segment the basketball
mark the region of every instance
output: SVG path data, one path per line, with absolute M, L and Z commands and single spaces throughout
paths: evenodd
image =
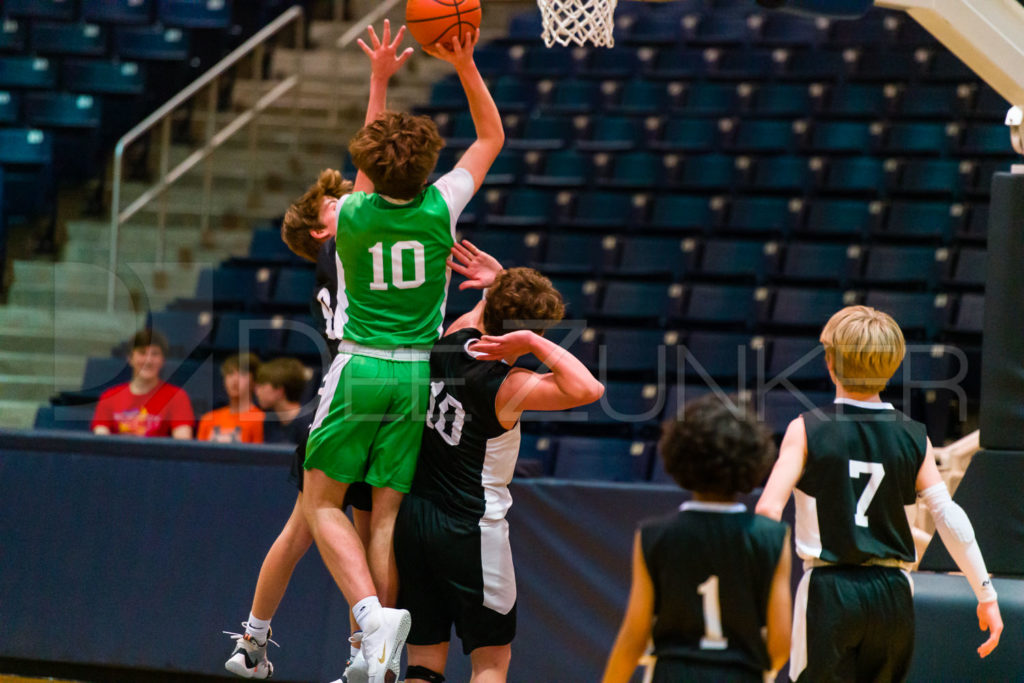
M 462 37 L 468 32 L 479 28 L 481 17 L 480 0 L 408 0 L 406 7 L 406 25 L 413 38 L 422 45 L 427 46 L 437 43 L 446 43 L 456 36 Z

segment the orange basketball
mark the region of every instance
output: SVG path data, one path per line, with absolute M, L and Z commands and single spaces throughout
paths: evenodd
M 481 19 L 480 0 L 408 0 L 406 7 L 406 25 L 415 40 L 422 45 L 431 45 L 439 42 L 446 43 L 455 36 L 463 37 L 467 32 L 474 31 L 479 27 Z

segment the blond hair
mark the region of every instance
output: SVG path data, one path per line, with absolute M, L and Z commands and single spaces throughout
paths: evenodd
M 310 261 L 316 262 L 321 242 L 315 239 L 310 233 L 323 227 L 320 222 L 320 211 L 324 197 L 337 198 L 352 192 L 353 182 L 344 179 L 339 171 L 331 169 L 321 171 L 316 183 L 310 186 L 304 194 L 290 206 L 285 215 L 281 230 L 282 239 L 292 252 Z
M 843 308 L 832 316 L 823 328 L 820 339 L 838 384 L 848 391 L 859 394 L 875 394 L 880 392 L 898 368 L 905 355 L 905 341 L 900 327 L 892 317 L 871 307 L 857 305 Z

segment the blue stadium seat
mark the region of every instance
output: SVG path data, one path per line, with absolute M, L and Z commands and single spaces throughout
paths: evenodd
M 679 361 L 678 373 L 689 382 L 704 381 L 707 377 L 726 386 L 733 386 L 745 383 L 753 374 L 756 368 L 751 338 L 748 334 L 696 331 L 689 334 Z
M 167 339 L 172 357 L 186 357 L 207 342 L 213 326 L 213 315 L 211 311 L 159 311 L 150 313 L 149 323 L 152 328 L 161 331 Z
M 755 93 L 752 105 L 752 112 L 757 115 L 766 117 L 773 116 L 798 117 L 804 116 L 814 108 L 814 103 L 809 86 L 802 84 L 780 83 L 763 83 Z
M 592 51 L 586 64 L 581 65 L 578 75 L 585 78 L 602 79 L 623 79 L 632 77 L 640 71 L 641 63 L 637 49 L 627 45 L 616 45 L 613 50 L 601 49 Z
M 945 123 L 895 123 L 889 127 L 886 137 L 885 150 L 890 153 L 900 155 L 918 154 L 941 155 L 950 150 L 955 141 L 951 134 L 953 128 Z
M 211 357 L 204 361 L 191 360 L 187 359 L 179 362 L 169 362 L 165 374 L 168 382 L 184 389 L 188 395 L 196 418 L 200 418 L 204 413 L 227 404 L 227 398 L 223 383 L 223 379 L 218 366 Z M 238 353 L 237 343 L 235 347 L 226 350 L 231 353 Z
M 507 38 L 513 42 L 529 42 L 537 40 L 543 30 L 543 26 L 542 17 L 539 11 L 525 12 L 514 15 L 509 21 Z
M 843 121 L 845 122 L 820 122 L 813 126 L 808 148 L 816 152 L 835 153 L 857 153 L 861 154 L 872 151 L 876 141 L 870 124 L 866 123 Z
M 937 334 L 947 324 L 950 313 L 950 297 L 946 294 L 868 291 L 864 304 L 890 314 L 899 324 L 904 333 L 909 336 L 923 335 L 925 339 L 934 339 Z
M 487 77 L 513 72 L 515 65 L 510 57 L 508 48 L 495 43 L 474 47 L 474 60 L 481 74 Z
M 792 123 L 785 120 L 763 120 L 749 119 L 739 121 L 735 128 L 733 136 L 727 147 L 741 153 L 750 153 L 761 154 L 782 153 L 791 152 L 796 143 Z
M 845 45 L 856 47 L 871 45 L 874 50 L 878 46 L 893 43 L 896 37 L 896 30 L 899 26 L 886 26 L 885 19 L 885 13 L 877 11 L 855 20 L 839 20 L 832 22 L 831 33 L 829 37 L 829 42 L 838 45 Z
M 51 60 L 44 57 L 18 56 L 11 56 L 7 57 L 0 57 L 0 88 L 49 89 L 53 89 L 56 85 L 56 64 Z
M 815 200 L 810 207 L 804 231 L 816 236 L 831 236 L 853 238 L 865 236 L 878 222 L 878 215 L 868 203 L 862 201 L 840 200 Z
M 664 383 L 630 382 L 607 382 L 604 397 L 599 401 L 586 406 L 591 423 L 600 423 L 624 425 L 634 432 L 656 427 L 666 404 L 668 389 Z M 656 346 L 648 349 L 652 355 L 657 354 Z
M 273 227 L 261 228 L 253 230 L 249 250 L 249 258 L 256 261 L 284 262 L 293 260 L 297 258 L 289 249 L 282 239 L 280 229 Z
M 862 51 L 856 62 L 854 77 L 863 80 L 891 82 L 896 81 L 905 82 L 917 77 L 923 69 L 923 65 L 917 61 L 916 50 L 907 51 L 902 49 L 880 51 L 867 49 Z
M 630 115 L 646 115 L 659 113 L 664 111 L 673 103 L 674 97 L 670 94 L 669 87 L 660 82 L 637 79 L 632 79 L 625 83 L 619 94 L 619 102 L 606 108 L 616 113 Z
M 213 349 L 220 352 L 233 353 L 241 353 L 248 345 L 248 350 L 262 357 L 267 357 L 280 350 L 286 331 L 283 318 L 279 316 L 272 317 L 243 313 L 222 313 L 217 316 L 212 342 Z M 307 291 L 307 302 L 309 296 Z
M 582 282 L 578 279 L 562 278 L 556 277 L 551 279 L 553 285 L 561 294 L 566 307 L 566 320 L 581 319 L 585 316 L 585 311 L 596 294 L 598 288 L 597 284 L 591 281 Z
M 719 220 L 707 197 L 701 196 L 661 194 L 655 197 L 650 220 L 648 226 L 653 229 L 677 232 L 709 231 Z
M 784 198 L 752 197 L 743 197 L 735 200 L 731 205 L 725 227 L 732 231 L 744 233 L 756 233 L 787 234 L 793 226 L 794 217 L 789 200 Z
M 16 125 L 20 122 L 21 118 L 20 112 L 21 108 L 21 97 L 19 93 L 8 91 L 0 91 L 0 124 L 7 126 Z
M 710 45 L 735 45 L 747 42 L 751 36 L 745 16 L 715 13 L 715 14 L 706 15 L 701 19 L 696 28 L 689 37 L 688 42 L 695 44 Z
M 968 155 L 999 155 L 1003 156 L 1012 154 L 1006 127 L 1000 124 L 974 124 L 967 128 L 961 148 L 961 153 Z
M 881 159 L 870 157 L 835 158 L 828 164 L 825 176 L 824 188 L 831 192 L 857 194 L 869 194 L 873 195 L 883 191 L 887 184 L 887 172 L 885 168 L 885 162 Z
M 574 136 L 573 131 L 573 122 L 568 118 L 555 116 L 539 115 L 526 118 L 521 133 L 515 138 L 511 138 L 506 141 L 506 147 L 511 149 L 542 150 L 560 149 L 570 144 Z M 475 131 L 472 138 L 475 139 Z
M 601 107 L 603 100 L 601 85 L 597 81 L 570 78 L 555 80 L 552 86 L 553 94 L 548 100 L 540 105 L 542 109 L 557 113 L 589 113 L 597 110 Z
M 713 119 L 686 119 L 672 117 L 666 124 L 660 139 L 651 142 L 650 146 L 657 150 L 694 153 L 715 151 L 718 145 L 719 131 L 719 122 Z
M 789 14 L 772 12 L 766 14 L 759 33 L 755 39 L 757 43 L 768 45 L 787 46 L 814 46 L 825 40 L 825 33 L 819 26 L 814 18 Z
M 634 149 L 642 142 L 644 135 L 644 129 L 641 121 L 630 117 L 620 116 L 600 116 L 594 121 L 588 138 L 576 140 L 577 149 L 588 151 L 628 151 Z
M 603 236 L 581 234 L 549 233 L 544 241 L 544 255 L 535 266 L 542 272 L 549 276 L 560 275 L 578 275 L 582 276 L 602 271 L 607 258 Z M 499 255 L 504 253 L 500 250 Z
M 832 89 L 827 99 L 827 104 L 824 108 L 824 113 L 830 116 L 852 118 L 876 118 L 885 114 L 890 105 L 890 101 L 883 86 L 874 84 L 843 84 Z
M 632 196 L 625 194 L 615 194 L 608 192 L 590 192 L 578 195 L 577 194 L 571 215 L 560 222 L 564 225 L 576 228 L 586 228 L 608 230 L 621 230 L 628 229 L 634 222 L 634 210 Z
M 957 255 L 955 265 L 951 271 L 948 281 L 948 285 L 959 288 L 983 288 L 986 282 L 987 252 L 984 248 L 965 247 L 960 249 Z
M 46 22 L 39 22 L 33 25 L 31 32 L 31 49 L 37 54 L 48 54 L 90 56 L 105 56 L 107 49 L 107 34 L 105 28 L 95 24 L 75 23 L 70 24 Z
M 130 26 L 120 26 L 116 28 L 114 37 L 116 49 L 121 58 L 134 60 L 183 62 L 187 61 L 189 54 L 189 35 L 180 28 L 164 28 L 158 25 L 140 27 Z
M 918 194 L 941 195 L 958 197 L 962 195 L 968 184 L 961 169 L 961 162 L 957 160 L 912 160 L 903 164 L 900 174 L 900 179 L 898 187 L 901 193 Z
M 24 165 L 50 165 L 52 158 L 52 136 L 48 133 L 40 130 L 19 128 L 0 129 L 0 163 Z
M 708 77 L 718 80 L 759 81 L 766 80 L 772 76 L 777 67 L 772 57 L 771 50 L 744 50 L 726 51 L 719 55 L 717 59 L 709 62 Z
M 789 194 L 803 194 L 811 187 L 814 181 L 814 174 L 806 158 L 795 156 L 773 156 L 759 159 L 755 162 L 754 171 L 750 184 L 752 190 L 758 192 L 783 192 Z
M 909 286 L 932 287 L 945 269 L 948 259 L 948 250 L 917 246 L 896 246 L 874 245 L 867 251 L 862 281 L 874 287 L 885 286 Z
M 528 174 L 525 179 L 528 184 L 535 185 L 557 187 L 579 187 L 590 184 L 592 177 L 592 156 L 572 149 L 549 152 L 545 157 L 538 173 Z
M 765 392 L 757 397 L 758 412 L 772 433 L 777 436 L 784 434 L 790 422 L 802 413 L 817 407 L 827 406 L 833 402 L 834 396 L 831 392 L 819 391 L 800 391 L 795 393 L 787 389 L 778 389 Z
M 786 247 L 778 273 L 779 280 L 801 283 L 818 283 L 844 287 L 854 275 L 858 273 L 863 251 L 858 245 L 824 243 L 790 242 Z
M 921 202 L 895 201 L 890 207 L 884 230 L 877 230 L 875 235 L 882 237 L 905 239 L 929 239 L 949 242 L 961 221 L 961 216 L 957 210 L 957 206 L 939 202 Z
M 954 54 L 946 50 L 940 50 L 935 52 L 928 67 L 926 78 L 933 82 L 958 82 L 971 81 L 977 78 L 976 74 L 968 67 Z
M 698 82 L 690 86 L 684 94 L 684 101 L 676 106 L 677 111 L 688 116 L 727 116 L 738 110 L 741 104 L 741 96 L 735 84 L 723 83 L 702 83 Z
M 668 289 L 665 285 L 631 282 L 608 282 L 605 286 L 600 306 L 587 312 L 588 316 L 593 315 L 605 318 L 615 318 L 616 320 L 631 319 L 638 321 L 657 321 L 664 317 L 667 311 Z
M 745 326 L 751 322 L 755 307 L 754 287 L 730 285 L 694 284 L 686 288 L 685 295 L 686 301 L 677 315 L 682 321 L 697 323 L 722 324 L 734 326 Z
M 89 431 L 91 421 L 95 411 L 95 405 L 90 403 L 85 405 L 44 405 L 39 407 L 33 424 L 34 430 L 47 429 L 81 431 Z
M 760 241 L 709 239 L 704 243 L 699 265 L 692 273 L 696 276 L 722 278 L 731 282 L 748 281 L 761 282 L 769 270 L 771 258 L 769 245 Z
M 789 328 L 803 328 L 818 331 L 831 316 L 831 315 L 849 303 L 856 303 L 846 298 L 841 290 L 781 287 L 776 290 L 770 316 L 765 321 L 773 326 Z
M 132 371 L 125 358 L 103 358 L 89 357 L 86 362 L 82 383 L 79 391 L 82 396 L 92 396 L 97 398 L 106 390 L 114 386 L 130 381 L 132 375 Z
M 514 75 L 503 75 L 497 79 L 491 88 L 492 96 L 496 104 L 501 112 L 521 112 L 530 109 L 535 99 L 535 88 L 532 82 L 525 81 Z
M 689 156 L 683 161 L 683 170 L 675 183 L 680 187 L 689 190 L 704 190 L 708 191 L 732 189 L 737 183 L 739 178 L 734 157 L 720 154 L 699 155 Z
M 666 80 L 675 81 L 696 79 L 704 75 L 708 68 L 704 50 L 687 47 L 662 47 L 655 52 L 653 57 L 647 64 L 643 75 L 656 80 Z
M 957 236 L 962 239 L 978 242 L 982 242 L 986 239 L 988 226 L 988 206 L 985 204 L 975 204 L 971 211 L 969 221 L 965 224 L 960 226 Z
M 76 60 L 68 59 L 63 62 L 62 67 L 61 80 L 66 88 L 72 87 L 78 92 L 121 95 L 139 95 L 145 91 L 146 77 L 144 69 L 139 64 L 129 61 L 120 62 L 93 60 Z
M 936 47 L 936 38 L 930 33 L 920 24 L 915 21 L 902 21 L 898 31 L 898 37 L 897 41 L 900 45 L 920 47 Z
M 1005 115 L 1010 106 L 1006 99 L 991 87 L 986 84 L 980 84 L 975 95 L 974 103 L 971 113 L 976 118 L 997 121 L 1005 120 Z
M 59 21 L 74 21 L 77 8 L 77 3 L 73 0 L 5 0 L 2 9 L 7 16 L 17 18 L 44 19 Z
M 629 152 L 616 155 L 612 158 L 612 169 L 608 175 L 598 180 L 599 185 L 615 188 L 640 190 L 654 188 L 660 185 L 665 173 L 663 155 L 647 152 Z
M 994 173 L 999 172 L 1008 172 L 1010 167 L 1008 160 L 1003 160 L 995 161 L 989 160 L 977 163 L 975 171 L 970 176 L 970 181 L 969 191 L 975 194 L 982 195 L 987 198 L 991 189 L 991 185 Z
M 223 265 L 213 269 L 205 268 L 200 273 L 197 283 L 195 299 L 206 307 L 211 306 L 216 310 L 227 308 L 244 308 L 254 303 L 255 300 L 267 298 L 272 277 L 272 269 L 266 267 L 256 268 L 237 265 Z
M 628 38 L 630 42 L 648 45 L 667 45 L 678 42 L 683 36 L 681 22 L 683 14 L 686 10 L 685 3 L 666 3 L 651 7 L 640 13 L 629 28 Z
M 648 478 L 653 449 L 646 442 L 621 439 L 574 437 L 563 437 L 558 440 L 557 453 L 553 474 L 559 478 L 626 482 L 631 481 L 644 481 Z
M 639 373 L 646 377 L 661 376 L 670 369 L 675 367 L 677 334 L 670 331 L 633 328 L 626 329 L 605 329 L 601 334 L 597 357 L 598 367 L 611 373 L 628 374 L 635 378 L 635 373 Z
M 537 233 L 524 233 L 510 231 L 486 229 L 465 236 L 470 242 L 482 250 L 496 256 L 505 267 L 517 267 L 526 266 L 541 260 L 542 250 L 542 236 Z M 461 276 L 453 275 L 453 289 L 462 281 Z
M 484 185 L 490 186 L 511 185 L 518 183 L 523 171 L 524 163 L 523 154 L 515 150 L 503 150 L 495 160 L 485 176 Z M 454 168 L 453 164 L 448 168 Z
M 485 221 L 490 225 L 517 227 L 536 227 L 546 225 L 553 214 L 554 202 L 554 197 L 552 193 L 531 189 L 515 189 L 507 194 L 501 212 L 489 208 Z
M 0 53 L 20 53 L 24 51 L 27 45 L 28 27 L 28 22 L 5 18 L 0 18 Z
M 524 76 L 535 79 L 542 78 L 562 78 L 569 77 L 575 70 L 577 63 L 574 48 L 556 46 L 549 48 L 543 45 L 535 43 L 527 46 L 520 69 Z
M 187 28 L 218 29 L 226 28 L 231 25 L 232 0 L 158 0 L 158 20 L 168 26 L 177 26 Z
M 950 331 L 963 334 L 979 334 L 983 331 L 984 308 L 984 294 L 967 293 L 961 296 L 955 317 L 949 328 Z
M 965 108 L 964 101 L 958 94 L 958 87 L 953 85 L 911 84 L 903 91 L 898 109 L 899 114 L 904 117 L 914 117 L 938 119 L 945 119 L 957 114 L 964 113 Z
M 795 80 L 803 82 L 837 80 L 844 77 L 848 69 L 841 50 L 799 49 L 792 52 L 788 57 L 781 77 L 791 80 Z
M 96 128 L 100 125 L 101 115 L 100 101 L 90 95 L 80 95 L 56 92 L 42 92 L 38 93 L 29 93 L 25 98 L 25 117 L 29 125 L 42 127 L 57 128 Z
M 623 276 L 644 276 L 649 277 L 666 276 L 675 281 L 679 281 L 692 265 L 692 252 L 688 255 L 683 248 L 683 240 L 670 238 L 648 237 L 630 237 L 619 239 L 620 260 L 613 272 Z
M 153 14 L 154 0 L 82 0 L 82 20 L 104 23 L 145 25 L 151 23 Z
M 279 269 L 271 302 L 277 306 L 307 309 L 315 288 L 314 270 L 309 267 L 288 267 Z
M 825 361 L 824 348 L 817 337 L 775 337 L 770 340 L 766 380 L 770 382 L 784 379 L 795 382 L 828 386 L 829 374 Z
M 538 461 L 542 477 L 552 475 L 556 454 L 555 449 L 557 441 L 550 436 L 537 434 L 524 433 L 521 436 L 518 462 L 525 465 L 530 461 Z M 543 416 L 537 412 L 536 416 Z M 524 423 L 524 427 L 529 425 Z
M 458 111 L 467 108 L 467 103 L 463 89 L 457 79 L 445 78 L 435 82 L 431 87 L 428 106 L 420 108 L 430 111 L 447 111 L 451 110 Z

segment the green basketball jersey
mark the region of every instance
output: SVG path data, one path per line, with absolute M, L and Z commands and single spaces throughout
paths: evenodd
M 425 189 L 413 202 L 402 204 L 389 202 L 377 194 L 355 193 L 345 196 L 339 207 L 337 237 L 338 289 L 332 323 L 337 338 L 374 348 L 416 347 L 429 349 L 440 336 L 450 274 L 446 261 L 454 241 L 454 228 L 458 215 L 472 196 L 472 175 L 459 168 Z

